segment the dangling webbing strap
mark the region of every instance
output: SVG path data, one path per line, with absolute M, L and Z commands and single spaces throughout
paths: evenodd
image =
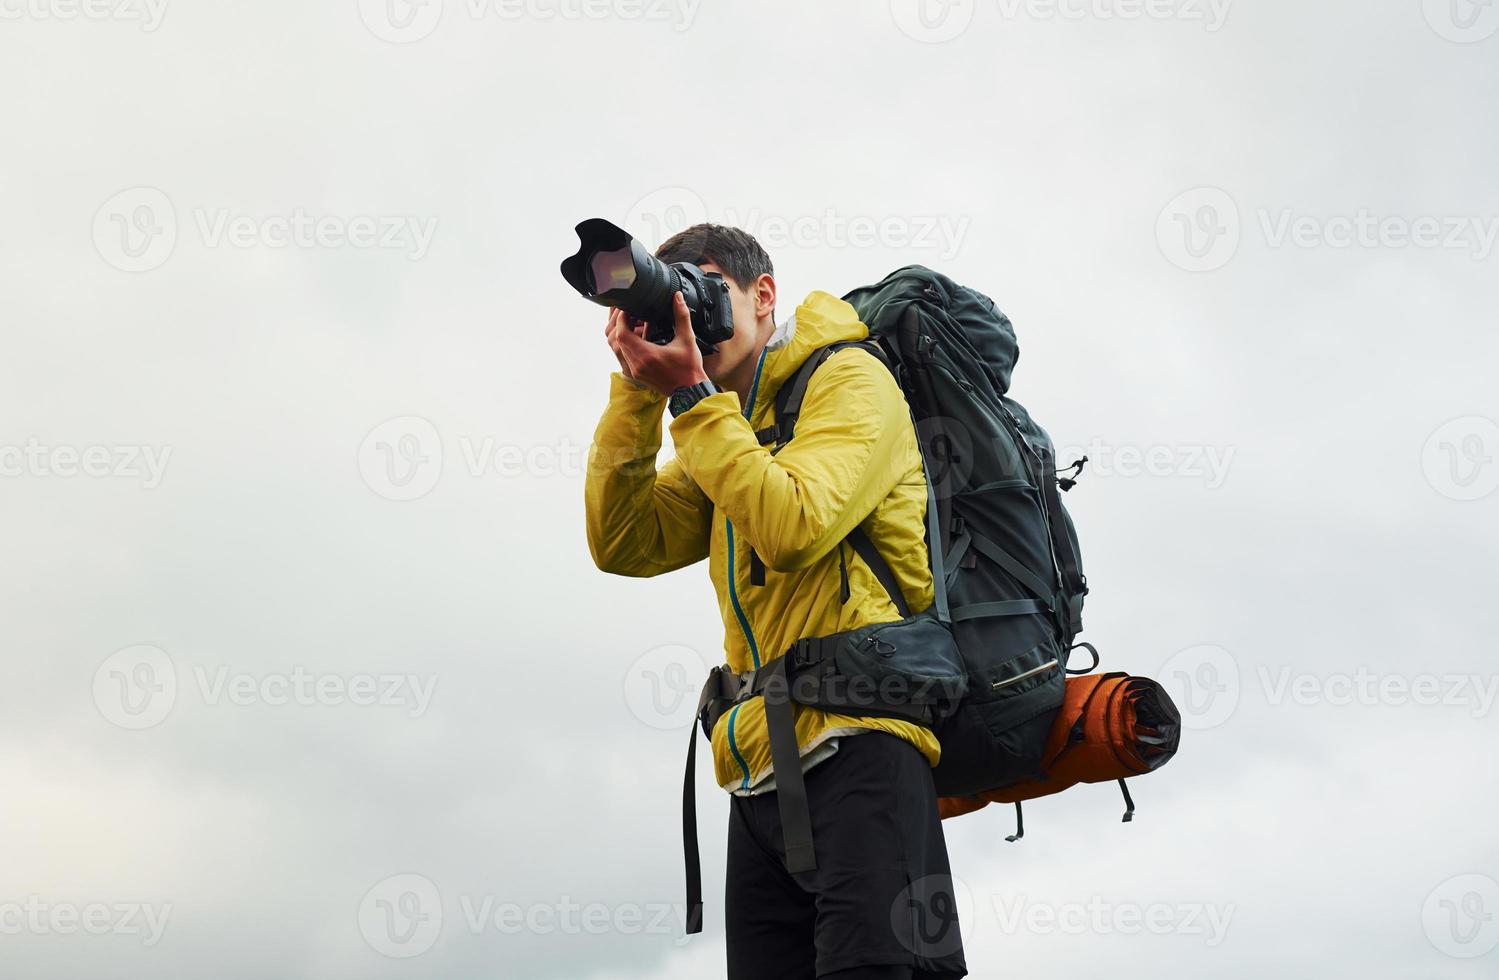
M 684 777 L 682 823 L 686 882 L 686 934 L 700 933 L 702 927 L 703 905 L 700 856 L 695 799 L 695 768 L 697 728 L 700 721 L 710 737 L 712 727 L 708 719 L 712 713 L 704 715 L 715 702 L 726 702 L 735 699 L 741 686 L 738 676 L 722 667 L 713 667 L 701 691 L 693 724 L 689 727 L 689 744 Z
M 795 727 L 795 707 L 790 698 L 790 684 L 786 673 L 787 656 L 782 656 L 764 668 L 769 671 L 763 696 L 766 721 L 771 751 L 777 800 L 788 872 L 792 874 L 814 870 L 816 866 L 809 807 Z
M 700 850 L 697 829 L 694 778 L 697 734 L 695 721 L 689 729 L 689 744 L 683 790 L 682 824 L 686 881 L 686 912 L 685 933 L 690 935 L 702 932 L 703 906 Z

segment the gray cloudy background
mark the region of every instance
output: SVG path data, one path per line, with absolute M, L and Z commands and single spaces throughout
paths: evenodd
M 655 0 L 260 0 L 0 0 L 0 523 L 4 682 L 0 692 L 0 973 L 8 978 L 492 977 L 697 980 L 722 974 L 723 795 L 700 770 L 709 907 L 705 934 L 682 941 L 678 798 L 690 693 L 721 652 L 721 629 L 703 567 L 650 582 L 607 578 L 591 568 L 582 529 L 582 456 L 607 393 L 603 314 L 570 295 L 555 271 L 579 218 L 608 215 L 650 240 L 704 217 L 748 227 L 776 259 L 783 317 L 813 288 L 840 293 L 915 260 L 991 293 L 1016 322 L 1024 351 L 1013 390 L 1063 445 L 1094 460 L 1070 497 L 1092 583 L 1087 632 L 1108 666 L 1167 680 L 1190 724 L 1178 760 L 1135 785 L 1138 819 L 1125 826 L 1114 786 L 1084 787 L 1027 808 L 1027 839 L 1008 846 L 1013 814 L 998 807 L 947 824 L 974 976 L 1484 978 L 1499 966 L 1494 569 L 1499 538 L 1495 310 L 1499 295 L 1499 5 L 1462 0 L 1032 0 L 659 3 Z

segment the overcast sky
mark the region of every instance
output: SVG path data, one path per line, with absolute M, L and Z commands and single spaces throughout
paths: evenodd
M 605 577 L 590 565 L 582 523 L 582 462 L 613 368 L 600 312 L 571 294 L 556 272 L 581 218 L 607 216 L 651 242 L 704 217 L 748 228 L 774 256 L 784 318 L 814 288 L 838 294 L 916 261 L 990 293 L 1015 322 L 1023 351 L 1012 392 L 1089 470 L 1069 496 L 1092 586 L 1085 623 L 1107 666 L 1164 679 L 1189 722 L 1178 760 L 1133 784 L 1139 815 L 1126 826 L 1115 786 L 1084 787 L 1028 807 L 1026 840 L 1009 846 L 1013 813 L 996 807 L 946 825 L 974 976 L 1489 978 L 1499 961 L 1494 570 L 1498 548 L 1499 6 L 1464 0 L 821 0 L 387 0 L 218 4 L 180 0 L 0 0 L 0 656 L 0 973 L 13 978 L 697 980 L 721 974 L 724 794 L 699 774 L 709 907 L 704 935 L 682 941 L 678 807 L 687 695 L 721 654 L 722 630 L 704 566 L 647 582 Z

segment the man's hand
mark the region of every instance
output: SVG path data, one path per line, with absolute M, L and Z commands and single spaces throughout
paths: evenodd
M 689 311 L 679 291 L 674 295 L 675 335 L 669 344 L 657 345 L 645 339 L 646 325 L 617 310 L 612 310 L 606 332 L 609 344 L 619 361 L 623 375 L 668 397 L 678 388 L 708 380 L 691 325 Z

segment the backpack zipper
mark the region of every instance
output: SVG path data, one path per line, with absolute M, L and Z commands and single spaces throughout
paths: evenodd
M 1014 685 L 1059 666 L 1059 661 L 1054 658 L 1049 661 L 1038 666 L 1022 672 L 1014 677 L 991 684 L 991 690 L 997 691 Z

